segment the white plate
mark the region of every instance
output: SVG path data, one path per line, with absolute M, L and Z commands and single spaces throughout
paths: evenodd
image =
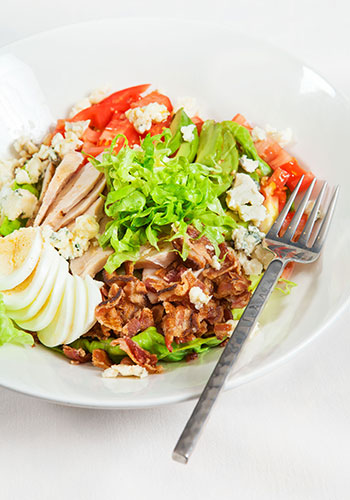
M 227 385 L 229 389 L 255 378 L 288 359 L 319 334 L 345 306 L 350 292 L 350 269 L 348 255 L 350 243 L 349 204 L 350 184 L 348 150 L 350 123 L 349 104 L 327 81 L 301 62 L 279 50 L 237 33 L 235 29 L 211 24 L 162 20 L 113 19 L 65 27 L 32 37 L 3 48 L 0 53 L 12 52 L 33 68 L 45 93 L 54 116 L 64 117 L 70 106 L 91 90 L 108 82 L 115 90 L 137 84 L 150 82 L 174 98 L 178 96 L 196 96 L 204 115 L 220 119 L 230 119 L 238 111 L 257 124 L 271 124 L 279 128 L 292 127 L 298 142 L 291 148 L 292 152 L 320 178 L 341 184 L 341 192 L 334 222 L 321 260 L 311 265 L 298 267 L 294 278 L 298 286 L 287 299 L 275 293 L 263 314 L 261 332 L 249 341 Z M 137 408 L 168 404 L 193 398 L 200 393 L 221 350 L 212 352 L 189 364 L 167 364 L 165 374 L 139 379 L 103 379 L 99 370 L 87 365 L 75 366 L 59 355 L 40 347 L 28 348 L 5 346 L 0 349 L 0 383 L 5 387 L 37 397 L 69 405 L 104 408 Z

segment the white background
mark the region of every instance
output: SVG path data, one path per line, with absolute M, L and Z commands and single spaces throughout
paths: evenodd
M 222 395 L 190 463 L 186 467 L 171 461 L 171 451 L 193 406 L 189 403 L 153 410 L 112 412 L 60 407 L 0 389 L 0 500 L 102 499 L 109 498 L 176 499 L 303 500 L 347 500 L 350 496 L 350 344 L 349 333 L 350 313 L 349 309 L 319 338 L 288 364 L 259 380 Z M 51 4 L 46 0 L 1 0 L 0 45 L 49 28 L 96 18 L 134 16 L 154 16 L 213 20 L 232 24 L 236 29 L 270 41 L 299 57 L 319 71 L 344 93 L 350 94 L 349 50 L 350 46 L 350 5 L 347 0 L 283 0 L 189 1 L 101 0 L 97 2 L 62 0 Z

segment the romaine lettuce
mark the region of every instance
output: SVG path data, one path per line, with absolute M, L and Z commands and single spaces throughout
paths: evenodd
M 156 354 L 159 360 L 170 362 L 175 362 L 183 360 L 187 354 L 195 353 L 199 354 L 208 350 L 212 347 L 218 346 L 222 341 L 213 336 L 205 338 L 197 338 L 185 344 L 172 343 L 173 351 L 170 353 L 165 344 L 165 340 L 164 336 L 158 333 L 155 327 L 151 327 L 134 336 L 132 340 L 138 343 L 140 347 L 148 351 L 152 354 Z M 87 338 L 80 338 L 69 345 L 75 349 L 82 348 L 87 352 L 91 352 L 95 349 L 102 349 L 106 351 L 113 362 L 118 363 L 127 354 L 118 346 L 111 346 L 111 340 L 90 340 Z
M 169 241 L 175 237 L 187 238 L 187 227 L 191 224 L 208 237 L 218 252 L 218 247 L 238 224 L 226 214 L 218 197 L 222 191 L 222 185 L 227 183 L 228 174 L 218 165 L 211 167 L 198 163 L 191 163 L 183 156 L 169 157 L 170 150 L 167 146 L 172 137 L 168 128 L 160 135 L 151 137 L 149 134 L 143 141 L 140 150 L 131 148 L 126 144 L 116 155 L 113 150 L 120 136 L 116 137 L 109 150 L 105 152 L 101 161 L 91 158 L 91 162 L 106 175 L 109 192 L 105 204 L 105 213 L 113 219 L 106 227 L 105 232 L 100 239 L 101 246 L 111 245 L 116 252 L 109 258 L 105 268 L 108 272 L 112 272 L 127 260 L 136 261 L 139 256 L 140 247 L 148 242 L 156 248 L 160 239 Z M 185 243 L 181 255 L 184 260 L 188 256 Z M 230 182 L 234 179 L 231 172 Z
M 4 344 L 9 343 L 24 345 L 34 345 L 34 340 L 31 334 L 28 333 L 15 327 L 11 319 L 7 316 L 4 303 L 0 293 L 0 346 Z

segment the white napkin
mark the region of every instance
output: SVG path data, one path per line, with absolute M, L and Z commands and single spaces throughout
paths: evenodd
M 11 54 L 0 55 L 0 159 L 6 159 L 11 157 L 11 146 L 15 140 L 22 136 L 28 137 L 35 142 L 40 142 L 50 127 L 53 123 L 53 119 L 43 93 L 35 76 L 30 67 Z

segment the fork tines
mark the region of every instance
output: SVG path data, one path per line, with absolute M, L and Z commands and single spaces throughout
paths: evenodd
M 283 236 L 279 236 L 280 230 L 301 187 L 304 177 L 303 175 L 299 181 L 281 212 L 266 236 L 267 239 L 277 240 L 283 243 L 290 244 L 294 244 L 299 247 L 306 247 L 310 240 L 313 229 L 318 218 L 319 210 L 327 188 L 327 182 L 323 181 L 321 189 L 315 201 L 311 212 L 308 218 L 305 226 L 297 242 L 292 241 L 298 226 L 305 211 L 306 207 L 316 183 L 316 178 L 312 181 L 299 204 Z M 324 212 L 323 220 L 319 228 L 313 244 L 309 250 L 318 253 L 319 253 L 325 240 L 333 214 L 339 191 L 339 186 L 337 186 L 334 191 L 330 202 L 327 208 Z

